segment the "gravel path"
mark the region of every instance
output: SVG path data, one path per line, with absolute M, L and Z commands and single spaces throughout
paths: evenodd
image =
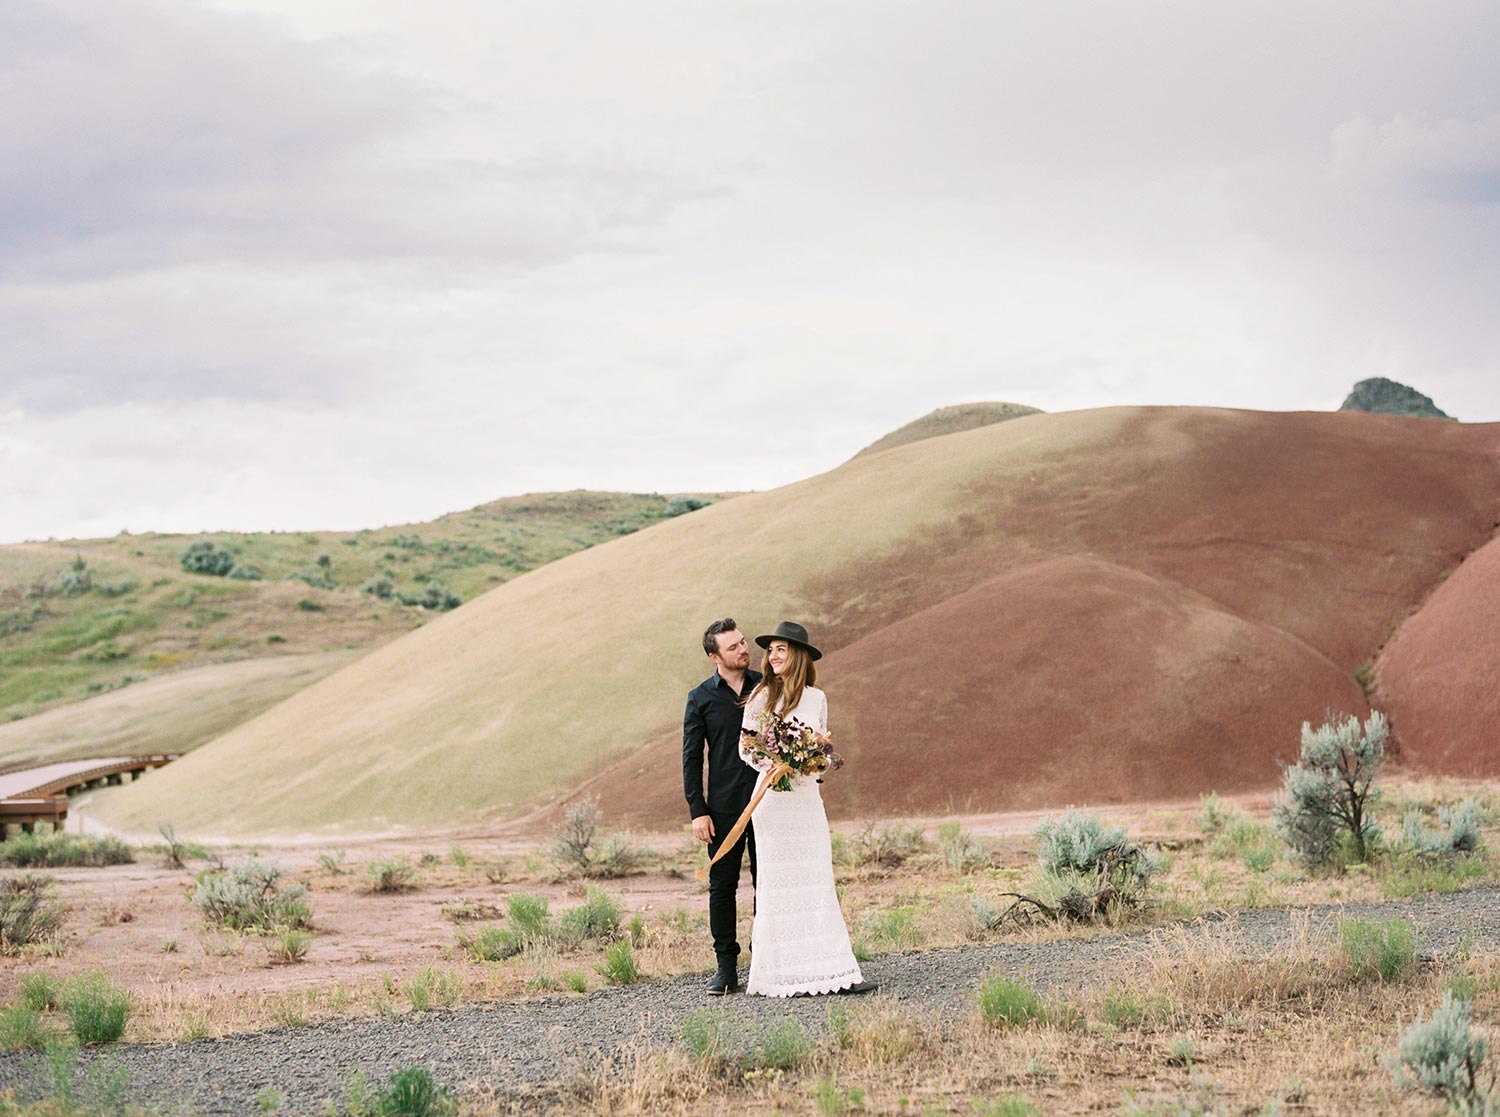
M 709 1002 L 703 992 L 706 973 L 603 990 L 582 998 L 555 997 L 461 1007 L 399 1017 L 347 1019 L 187 1043 L 130 1045 L 87 1051 L 80 1059 L 80 1075 L 97 1063 L 119 1066 L 129 1077 L 130 1097 L 149 1104 L 182 1105 L 199 1114 L 253 1114 L 256 1092 L 269 1085 L 285 1093 L 284 1113 L 319 1114 L 325 1099 L 342 1099 L 350 1074 L 358 1067 L 372 1083 L 384 1083 L 394 1071 L 418 1064 L 428 1067 L 441 1084 L 521 1096 L 596 1071 L 604 1059 L 642 1036 L 664 1044 L 675 1041 L 680 1021 Z M 1161 938 L 1150 930 L 1095 938 L 1036 943 L 1007 942 L 878 956 L 863 967 L 867 977 L 881 984 L 882 994 L 930 1010 L 969 1011 L 977 984 L 994 971 L 1020 976 L 1038 990 L 1067 989 L 1113 974 L 1160 947 Z M 1315 933 L 1326 934 L 1342 918 L 1406 918 L 1414 924 L 1421 954 L 1439 958 L 1465 946 L 1482 952 L 1500 949 L 1500 889 L 1489 888 L 1400 902 L 1248 911 L 1224 918 L 1218 927 L 1233 932 L 1247 954 L 1273 951 L 1292 934 L 1299 914 L 1305 912 Z M 777 1000 L 739 996 L 720 1002 L 722 1010 L 750 1022 L 788 1016 L 815 1034 L 826 1029 L 828 998 Z M 0 1086 L 26 1087 L 39 1076 L 34 1055 L 4 1053 L 0 1055 Z

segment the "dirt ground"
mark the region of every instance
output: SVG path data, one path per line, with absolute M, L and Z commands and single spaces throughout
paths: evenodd
M 477 964 L 462 947 L 463 936 L 477 925 L 502 924 L 506 898 L 517 891 L 546 897 L 554 913 L 581 902 L 588 887 L 602 887 L 620 907 L 627 923 L 637 915 L 645 929 L 642 970 L 654 977 L 709 969 L 711 953 L 706 921 L 706 886 L 692 876 L 704 857 L 685 826 L 678 833 L 630 834 L 631 841 L 652 851 L 647 871 L 604 881 L 564 875 L 548 852 L 547 834 L 468 831 L 414 838 L 210 848 L 211 860 L 191 859 L 186 870 L 170 868 L 162 851 L 140 851 L 134 865 L 49 869 L 69 914 L 59 950 L 32 948 L 0 959 L 0 1005 L 16 999 L 22 977 L 39 969 L 59 976 L 100 969 L 131 992 L 137 1006 L 125 1038 L 139 1041 L 220 1035 L 350 1013 L 396 1014 L 408 1010 L 407 983 L 429 968 L 452 976 L 462 999 L 497 999 L 559 988 L 558 979 L 582 974 L 592 989 L 605 983 L 593 970 L 598 958 L 571 953 L 524 958 L 505 964 Z M 925 912 L 977 892 L 994 897 L 1018 884 L 1034 863 L 1034 829 L 1049 811 L 908 820 L 934 837 L 939 823 L 956 821 L 989 846 L 989 868 L 962 878 L 932 857 L 900 869 L 840 868 L 844 908 L 852 932 L 904 904 Z M 206 924 L 189 900 L 199 871 L 253 856 L 278 863 L 287 881 L 307 885 L 315 932 L 303 960 L 288 964 L 271 958 L 275 938 L 221 931 Z M 1196 800 L 1100 809 L 1104 819 L 1169 850 L 1203 843 Z M 401 859 L 417 866 L 413 888 L 376 894 L 365 884 L 368 864 Z M 1175 871 L 1189 890 L 1202 884 L 1203 904 L 1216 906 L 1208 888 L 1234 884 L 1234 865 L 1206 873 L 1190 865 Z M 1222 798 L 1223 806 L 1263 820 L 1270 810 L 1268 795 Z M 834 825 L 835 834 L 850 844 L 889 819 Z M 1269 902 L 1298 902 L 1312 885 L 1287 884 Z M 742 941 L 747 941 L 750 908 L 747 872 L 741 902 Z M 1362 883 L 1356 879 L 1334 886 L 1337 894 L 1354 900 Z M 942 930 L 905 945 L 944 945 Z M 1463 789 L 1444 787 L 1443 799 Z

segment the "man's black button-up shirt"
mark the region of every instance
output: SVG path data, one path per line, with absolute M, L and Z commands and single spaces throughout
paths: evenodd
M 691 817 L 696 818 L 711 813 L 739 813 L 748 802 L 759 773 L 740 758 L 738 751 L 743 713 L 740 702 L 762 678 L 760 672 L 746 669 L 742 690 L 738 693 L 717 671 L 688 694 L 683 722 L 683 767 L 684 789 Z M 703 775 L 705 754 L 708 767 L 707 795 L 705 799 Z

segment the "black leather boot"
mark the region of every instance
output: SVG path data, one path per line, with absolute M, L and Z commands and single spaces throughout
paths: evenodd
M 740 992 L 737 973 L 737 967 L 721 963 L 718 969 L 708 983 L 707 992 L 709 996 L 721 996 Z

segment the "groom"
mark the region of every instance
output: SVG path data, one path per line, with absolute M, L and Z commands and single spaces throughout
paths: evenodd
M 749 668 L 748 644 L 732 617 L 710 623 L 703 636 L 703 648 L 716 670 L 688 694 L 683 725 L 683 780 L 695 838 L 707 844 L 710 858 L 717 853 L 722 837 L 731 830 L 752 795 L 758 772 L 741 760 L 738 750 L 742 720 L 741 702 L 761 679 L 761 674 Z M 736 897 L 744 852 L 748 851 L 752 883 L 755 875 L 754 828 L 748 827 L 735 844 L 709 871 L 709 920 L 717 961 L 717 971 L 707 986 L 710 996 L 738 992 L 738 955 Z M 706 797 L 704 790 L 704 756 L 708 769 Z

